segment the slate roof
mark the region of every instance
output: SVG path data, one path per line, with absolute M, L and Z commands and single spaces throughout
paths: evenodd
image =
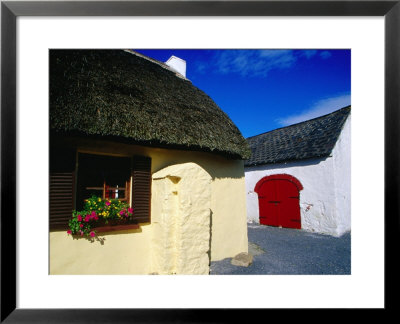
M 251 166 L 277 163 L 315 158 L 326 157 L 330 155 L 346 120 L 350 113 L 351 107 L 350 105 L 329 114 L 313 119 L 251 137 L 247 138 L 252 153 L 251 158 L 245 161 L 245 166 Z
M 246 159 L 250 157 L 250 148 L 237 127 L 209 96 L 195 86 L 187 79 L 179 75 L 165 64 L 131 51 L 119 50 L 50 50 L 50 129 L 52 133 L 68 136 L 73 135 L 110 139 L 141 145 L 210 152 L 237 159 Z

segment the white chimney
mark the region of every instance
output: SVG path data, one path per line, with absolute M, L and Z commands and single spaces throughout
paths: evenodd
M 172 55 L 165 63 L 174 70 L 186 78 L 186 61 L 182 59 Z

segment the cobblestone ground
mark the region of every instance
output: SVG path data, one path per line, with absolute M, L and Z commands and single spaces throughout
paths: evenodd
M 211 262 L 210 269 L 210 275 L 227 275 L 231 274 L 236 275 L 266 274 L 319 275 L 347 275 L 351 274 L 351 233 L 347 233 L 340 237 L 312 233 L 300 230 L 273 227 L 254 224 L 248 224 L 248 229 L 249 251 L 254 256 L 252 264 L 248 267 L 243 267 L 231 265 L 231 257 L 220 261 Z

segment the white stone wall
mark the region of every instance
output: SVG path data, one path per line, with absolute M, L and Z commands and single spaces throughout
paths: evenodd
M 259 223 L 259 214 L 258 197 L 254 190 L 258 181 L 264 177 L 275 174 L 287 174 L 296 178 L 300 181 L 304 188 L 300 193 L 300 200 L 301 222 L 302 229 L 309 231 L 339 236 L 351 229 L 350 220 L 350 203 L 351 199 L 350 182 L 350 120 L 349 117 L 335 146 L 331 157 L 320 159 L 316 159 L 252 167 L 245 168 L 245 174 L 247 205 L 247 214 L 248 222 L 255 222 Z
M 351 230 L 351 116 L 350 114 L 344 126 L 341 134 L 337 142 L 333 151 L 335 182 L 335 189 L 337 217 L 337 236 Z

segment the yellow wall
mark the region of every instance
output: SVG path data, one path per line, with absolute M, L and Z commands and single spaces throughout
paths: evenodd
M 152 226 L 153 230 L 152 251 L 152 271 L 161 274 L 209 274 L 210 228 L 211 204 L 211 177 L 207 172 L 195 163 L 183 163 L 167 167 L 153 174 L 152 191 Z
M 231 160 L 213 154 L 198 152 L 153 148 L 82 139 L 71 139 L 72 143 L 79 143 L 78 151 L 89 153 L 101 153 L 112 154 L 121 156 L 144 155 L 152 158 L 152 174 L 170 165 L 194 162 L 204 169 L 212 177 L 211 188 L 211 225 L 211 260 L 215 261 L 234 256 L 241 252 L 247 252 L 248 245 L 247 238 L 245 187 L 243 161 Z M 141 224 L 140 230 L 122 231 L 98 236 L 99 240 L 104 239 L 104 244 L 96 240 L 92 243 L 86 239 L 73 239 L 64 232 L 50 232 L 50 274 L 150 274 L 151 253 L 150 249 L 152 232 L 152 224 Z
M 143 226 L 138 230 L 132 230 L 115 232 L 99 235 L 95 240 L 91 241 L 85 237 L 74 239 L 64 231 L 50 232 L 50 274 L 146 274 L 150 272 L 150 258 L 148 248 L 150 244 L 150 225 Z

